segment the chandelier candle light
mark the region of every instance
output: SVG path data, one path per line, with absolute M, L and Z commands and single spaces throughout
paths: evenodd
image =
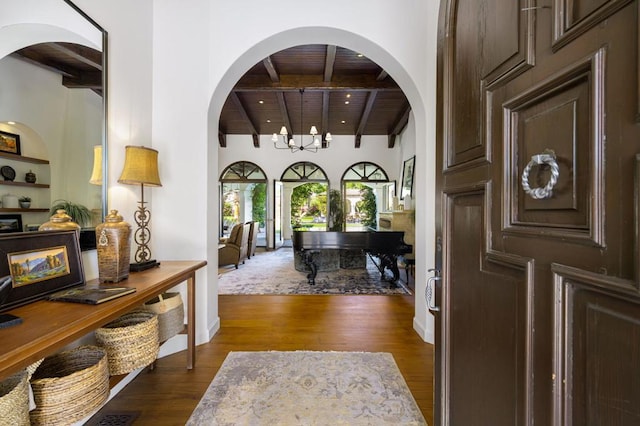
M 322 146 L 320 138 L 317 137 L 318 131 L 315 125 L 312 125 L 309 132 L 313 139 L 309 143 L 305 144 L 304 143 L 301 130 L 301 136 L 300 145 L 297 145 L 292 135 L 289 139 L 289 134 L 285 126 L 281 127 L 280 134 L 282 137 L 282 146 L 278 145 L 279 139 L 277 134 L 273 132 L 272 139 L 275 149 L 288 149 L 293 153 L 300 151 L 306 151 L 316 153 L 321 146 Z M 300 95 L 300 125 L 302 130 L 303 122 L 303 99 L 304 89 L 299 89 Z M 332 139 L 331 133 L 327 132 L 324 139 L 327 147 Z
M 130 184 L 134 185 L 139 184 L 141 188 L 141 200 L 134 216 L 136 223 L 138 226 L 134 234 L 134 239 L 138 247 L 135 254 L 135 263 L 130 264 L 130 270 L 133 272 L 145 270 L 159 265 L 159 262 L 151 258 L 151 252 L 149 245 L 151 234 L 149 229 L 150 211 L 146 208 L 144 198 L 144 185 L 149 186 L 158 187 L 162 186 L 159 177 L 157 159 L 159 152 L 153 149 L 141 146 L 125 146 L 125 161 L 121 175 L 118 181 L 119 183 Z

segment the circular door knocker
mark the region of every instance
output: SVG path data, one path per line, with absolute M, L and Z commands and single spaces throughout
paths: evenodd
M 551 197 L 553 193 L 553 189 L 559 177 L 559 168 L 556 159 L 555 153 L 551 150 L 546 150 L 541 154 L 533 155 L 530 161 L 522 172 L 521 183 L 523 190 L 534 199 L 546 199 Z M 547 164 L 550 168 L 551 175 L 546 185 L 541 188 L 531 188 L 529 184 L 529 174 L 533 166 Z

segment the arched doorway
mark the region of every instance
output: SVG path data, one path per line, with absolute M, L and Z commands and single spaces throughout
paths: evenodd
M 226 64 L 227 70 L 214 87 L 208 113 L 208 140 L 212 145 L 218 143 L 220 115 L 224 103 L 232 87 L 251 66 L 261 61 L 270 54 L 292 46 L 308 43 L 322 42 L 354 48 L 373 59 L 391 74 L 406 95 L 412 110 L 408 128 L 409 137 L 416 140 L 415 153 L 417 161 L 424 161 L 426 165 L 417 169 L 415 179 L 421 182 L 413 201 L 420 206 L 416 231 L 423 236 L 416 244 L 417 253 L 430 264 L 435 252 L 433 245 L 428 242 L 433 240 L 433 225 L 437 209 L 430 207 L 434 196 L 434 188 L 431 164 L 434 156 L 435 125 L 433 119 L 435 115 L 435 85 L 428 84 L 426 90 L 422 90 L 424 79 L 420 72 L 413 72 L 412 64 L 402 60 L 391 51 L 371 40 L 364 34 L 349 32 L 340 29 L 323 27 L 311 32 L 305 27 L 287 29 L 283 31 L 275 31 L 272 35 L 256 39 L 254 44 L 230 63 Z M 433 340 L 433 322 L 425 307 L 424 298 L 416 297 L 415 309 L 416 319 L 414 327 L 425 340 Z M 426 273 L 425 265 L 416 267 L 416 295 L 423 291 Z M 275 157 L 268 157 L 273 167 L 281 167 L 282 160 Z M 209 160 L 213 163 L 219 160 L 215 153 L 210 153 Z M 260 135 L 259 139 L 270 142 L 270 135 Z M 280 205 L 274 193 L 274 210 Z M 280 216 L 274 218 L 275 223 Z
M 395 183 L 389 181 L 387 173 L 379 165 L 369 162 L 359 162 L 351 166 L 346 170 L 341 179 L 341 185 L 345 209 L 346 230 L 358 230 L 377 229 L 377 212 L 386 210 L 389 199 L 389 193 L 393 194 Z
M 322 195 L 320 187 L 324 187 L 324 211 L 322 206 L 318 207 L 320 213 L 325 212 L 324 217 L 328 217 L 326 198 L 329 186 L 329 180 L 323 169 L 315 163 L 302 161 L 292 164 L 282 173 L 280 181 L 275 183 L 275 194 L 276 200 L 280 200 L 280 204 L 275 206 L 274 215 L 275 220 L 274 231 L 276 238 L 280 236 L 281 245 L 288 245 L 291 239 L 294 223 L 301 226 L 303 216 L 307 216 L 304 222 L 309 223 L 309 217 L 312 224 L 314 214 L 307 214 L 311 206 L 311 195 Z M 305 193 L 309 195 L 309 201 L 307 205 L 297 202 L 296 198 L 302 198 Z M 308 189 L 300 194 L 294 194 L 297 188 L 303 188 L 304 185 Z M 295 212 L 291 212 L 293 207 L 297 208 Z
M 219 236 L 227 236 L 234 224 L 252 221 L 258 222 L 259 226 L 257 245 L 265 248 L 267 239 L 266 217 L 268 196 L 266 175 L 260 167 L 254 163 L 246 161 L 239 161 L 226 167 L 220 175 L 220 216 Z

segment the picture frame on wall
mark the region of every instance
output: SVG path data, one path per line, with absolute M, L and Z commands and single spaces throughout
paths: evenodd
M 0 233 L 8 233 L 21 232 L 23 231 L 22 218 L 20 214 L 4 214 L 0 216 Z
M 407 195 L 413 198 L 413 192 L 412 194 L 413 186 L 414 174 L 415 160 L 415 156 L 414 156 L 404 161 L 403 165 L 402 180 L 400 199 L 404 199 Z
M 84 285 L 84 273 L 77 233 L 74 229 L 65 231 L 45 231 L 29 233 L 21 233 L 0 235 L 0 282 L 11 281 L 10 290 L 0 298 L 0 312 L 45 298 L 48 295 L 62 289 Z
M 19 135 L 3 131 L 0 131 L 0 152 L 8 153 L 17 155 L 21 155 L 20 139 Z

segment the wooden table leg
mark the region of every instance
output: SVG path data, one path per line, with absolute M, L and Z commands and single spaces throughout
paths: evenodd
M 187 369 L 193 369 L 195 362 L 195 340 L 196 318 L 195 294 L 196 290 L 195 285 L 195 271 L 187 280 L 187 306 L 188 310 L 187 321 L 187 364 Z

